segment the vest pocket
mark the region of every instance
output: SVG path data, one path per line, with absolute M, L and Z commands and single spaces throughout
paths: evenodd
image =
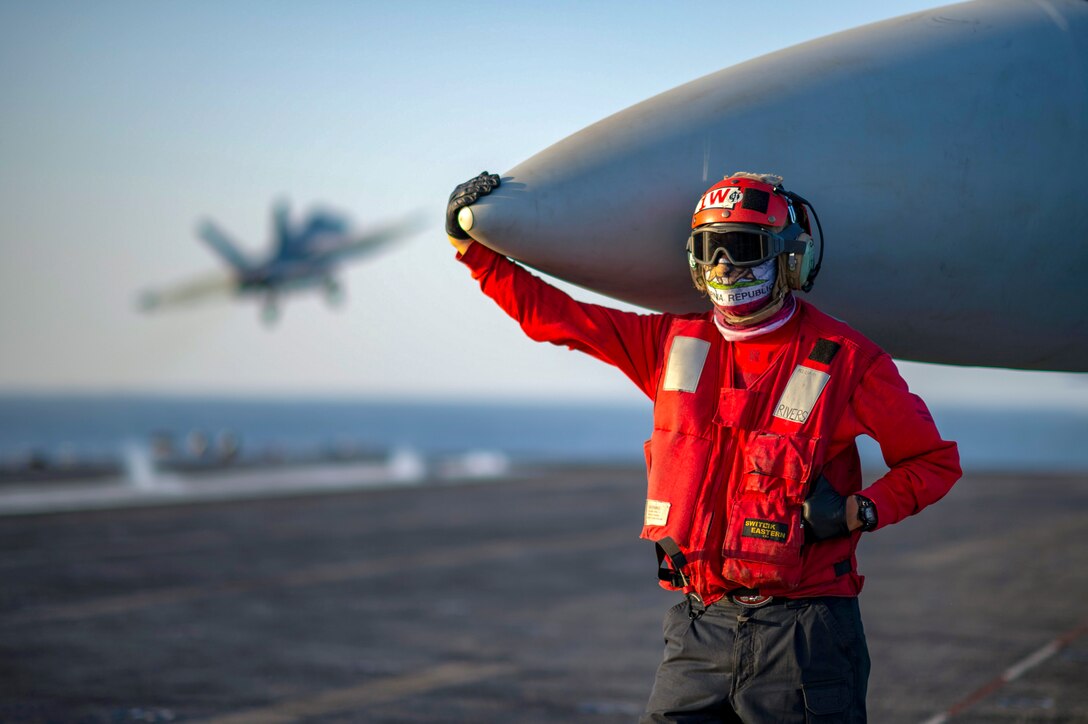
M 682 548 L 687 549 L 690 537 L 695 505 L 706 471 L 711 443 L 707 439 L 678 432 L 657 429 L 644 447 L 648 471 L 648 489 L 642 538 L 656 541 L 670 535 Z
M 749 438 L 744 461 L 745 469 L 730 507 L 723 548 L 725 578 L 755 589 L 765 585 L 789 589 L 799 585 L 801 574 L 801 549 L 804 538 L 802 526 L 802 507 L 818 439 L 753 431 Z

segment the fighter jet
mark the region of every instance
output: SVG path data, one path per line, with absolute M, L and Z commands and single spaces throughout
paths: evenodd
M 292 223 L 287 203 L 281 200 L 272 207 L 272 250 L 264 259 L 256 259 L 242 251 L 238 244 L 209 220 L 202 221 L 196 232 L 229 266 L 229 276 L 218 275 L 199 278 L 159 291 L 146 291 L 139 296 L 138 305 L 141 310 L 150 311 L 182 305 L 224 294 L 242 297 L 256 296 L 262 299 L 262 318 L 268 325 L 278 320 L 280 296 L 288 291 L 317 287 L 322 288 L 330 305 L 339 305 L 343 299 L 342 286 L 333 276 L 339 265 L 348 258 L 370 254 L 406 237 L 418 229 L 418 214 L 361 235 L 354 233 L 345 217 L 326 210 L 315 210 L 297 224 Z

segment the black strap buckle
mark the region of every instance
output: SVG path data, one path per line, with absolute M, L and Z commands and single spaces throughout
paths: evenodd
M 682 569 L 687 565 L 686 558 L 676 542 L 670 537 L 665 537 L 655 542 L 658 567 L 658 578 L 677 588 L 683 588 L 689 585 L 689 581 Z M 664 565 L 666 558 L 671 564 L 671 568 Z
M 688 604 L 688 611 L 689 619 L 696 620 L 700 618 L 706 611 L 706 606 L 701 597 L 695 593 L 686 593 L 686 597 Z

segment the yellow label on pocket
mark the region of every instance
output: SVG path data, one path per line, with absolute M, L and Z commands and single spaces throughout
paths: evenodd
M 784 523 L 773 521 L 757 519 L 745 519 L 743 523 L 743 529 L 741 535 L 747 537 L 759 538 L 772 541 L 785 542 L 788 537 L 788 526 Z

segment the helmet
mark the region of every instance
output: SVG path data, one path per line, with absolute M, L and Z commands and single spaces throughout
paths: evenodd
M 703 225 L 725 222 L 743 224 L 751 224 L 770 229 L 782 229 L 789 220 L 788 200 L 776 192 L 776 185 L 779 189 L 781 178 L 764 175 L 758 180 L 747 174 L 734 174 L 711 186 L 701 197 L 692 217 L 692 230 Z M 773 181 L 778 180 L 778 184 L 766 183 L 763 178 Z
M 818 272 L 822 255 L 822 232 L 818 258 L 806 207 L 813 208 L 807 201 L 783 188 L 781 177 L 765 174 L 734 173 L 710 187 L 701 197 L 692 216 L 692 231 L 687 244 L 689 263 L 698 288 L 701 277 L 697 272 L 698 265 L 713 265 L 722 257 L 732 266 L 747 267 L 757 265 L 778 256 L 780 271 L 790 289 L 810 290 Z

